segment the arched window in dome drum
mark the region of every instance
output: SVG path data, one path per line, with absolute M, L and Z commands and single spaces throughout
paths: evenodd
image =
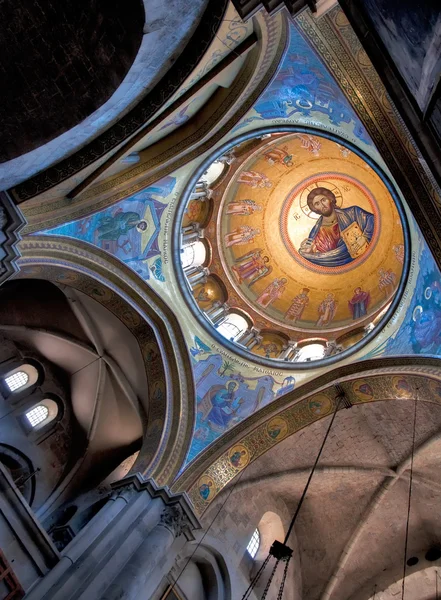
M 200 182 L 205 182 L 209 186 L 215 182 L 220 176 L 223 172 L 225 168 L 225 164 L 219 160 L 215 160 L 206 170 L 201 177 Z
M 26 416 L 31 426 L 35 427 L 47 419 L 49 415 L 49 409 L 44 405 L 39 404 L 26 413 Z
M 234 341 L 238 339 L 240 335 L 244 333 L 248 329 L 249 325 L 245 318 L 238 314 L 233 312 L 228 315 L 219 325 L 216 330 L 229 340 Z
M 298 353 L 295 359 L 295 362 L 305 362 L 313 360 L 319 360 L 324 357 L 325 352 L 325 348 L 323 344 L 317 343 L 312 343 L 306 345 L 299 349 Z
M 206 247 L 203 242 L 197 240 L 197 242 L 189 244 L 183 247 L 181 251 L 181 260 L 182 266 L 185 270 L 191 267 L 197 267 L 203 265 L 206 259 L 207 255 Z

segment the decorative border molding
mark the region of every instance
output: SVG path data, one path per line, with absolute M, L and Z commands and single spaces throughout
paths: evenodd
M 421 401 L 441 403 L 441 395 L 435 396 L 433 382 L 441 389 L 441 360 L 428 357 L 399 357 L 393 358 L 367 361 L 338 368 L 317 378 L 260 410 L 212 445 L 190 465 L 171 487 L 173 491 L 183 490 L 187 491 L 198 515 L 202 515 L 220 491 L 241 473 L 247 465 L 288 437 L 330 414 L 335 406 L 335 384 L 339 384 L 353 405 L 374 402 L 392 400 L 409 400 L 415 398 L 415 391 L 421 392 Z M 269 422 L 276 417 L 285 421 L 288 431 L 278 439 L 270 437 L 267 432 Z M 250 461 L 240 467 L 233 466 L 230 459 L 232 448 L 239 445 L 245 448 Z M 215 490 L 206 501 L 199 494 L 199 483 L 210 479 Z M 363 398 L 354 391 L 355 381 L 368 382 L 373 394 Z M 410 392 L 402 396 L 394 381 L 394 375 L 406 376 Z M 316 401 L 320 404 L 317 410 L 311 403 Z

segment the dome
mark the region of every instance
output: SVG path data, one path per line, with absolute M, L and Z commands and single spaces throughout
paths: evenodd
M 216 328 L 238 313 L 248 325 L 231 337 L 225 336 L 226 326 L 220 328 L 226 338 L 265 358 L 291 362 L 316 361 L 349 349 L 363 340 L 382 319 L 396 296 L 403 273 L 406 254 L 402 212 L 394 198 L 391 186 L 374 166 L 355 149 L 327 137 L 300 131 L 275 133 L 248 140 L 232 148 L 224 159 L 228 166 L 211 187 L 203 179 L 193 189 L 183 222 L 183 245 L 203 240 L 208 249 L 206 261 L 187 273 L 195 303 Z

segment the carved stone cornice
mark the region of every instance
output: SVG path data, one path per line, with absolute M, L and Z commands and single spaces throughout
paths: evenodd
M 306 7 L 310 8 L 312 12 L 316 12 L 317 8 L 317 4 L 316 0 L 232 0 L 233 3 L 238 13 L 243 20 L 247 20 L 257 12 L 261 10 L 265 10 L 271 15 L 276 13 L 284 8 L 286 8 L 292 16 L 294 16 Z
M 6 192 L 0 192 L 0 285 L 12 276 L 18 269 L 15 263 L 20 254 L 16 246 L 21 238 L 19 234 L 26 222 L 19 208 L 14 204 L 9 196 Z
M 194 539 L 190 531 L 201 528 L 200 522 L 186 493 L 172 493 L 167 486 L 163 487 L 158 486 L 152 478 L 146 479 L 139 473 L 135 473 L 111 484 L 112 489 L 120 495 L 127 493 L 140 492 L 144 491 L 149 494 L 152 499 L 160 498 L 166 506 L 161 515 L 159 524 L 170 530 L 172 534 L 176 537 L 184 533 L 188 539 Z

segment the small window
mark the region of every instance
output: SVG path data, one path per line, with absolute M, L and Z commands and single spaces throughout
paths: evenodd
M 260 534 L 258 529 L 256 528 L 248 544 L 247 549 L 248 552 L 253 559 L 254 559 L 256 555 L 259 548 L 260 542 Z
M 200 178 L 199 182 L 205 182 L 209 186 L 216 181 L 220 177 L 224 170 L 225 166 L 223 162 L 215 160 L 207 169 Z
M 58 402 L 49 398 L 45 398 L 33 406 L 23 414 L 28 428 L 30 427 L 33 431 L 37 431 L 45 427 L 50 423 L 61 416 Z
M 207 251 L 205 246 L 203 242 L 199 241 L 191 244 L 186 245 L 181 251 L 181 262 L 184 269 L 191 267 L 197 267 L 203 265 L 206 260 L 207 256 Z
M 300 348 L 296 358 L 296 362 L 307 362 L 315 360 L 319 360 L 323 358 L 325 353 L 325 348 L 323 344 L 315 343 L 311 343 Z
M 33 428 L 40 424 L 47 419 L 49 415 L 49 411 L 47 407 L 43 405 L 38 405 L 32 409 L 25 414 L 30 424 Z
M 29 382 L 29 377 L 27 373 L 23 371 L 18 371 L 6 377 L 5 381 L 10 391 L 13 392 L 25 386 Z
M 3 387 L 7 393 L 17 393 L 21 394 L 22 391 L 37 384 L 39 377 L 39 372 L 36 367 L 28 363 L 24 363 L 3 375 L 2 380 Z
M 223 335 L 226 338 L 233 341 L 235 340 L 243 333 L 248 329 L 249 325 L 245 318 L 240 315 L 236 313 L 230 313 L 225 320 L 221 322 L 217 328 L 217 331 Z

